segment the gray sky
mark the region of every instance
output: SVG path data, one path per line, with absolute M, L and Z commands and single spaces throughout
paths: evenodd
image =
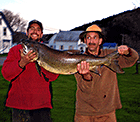
M 35 19 L 36 19 L 42 22 L 45 29 L 43 33 L 56 32 L 60 29 L 63 30 L 69 30 L 87 23 L 102 19 L 125 11 L 134 9 L 135 6 L 138 7 L 140 6 L 140 0 L 0 0 L 0 10 L 6 9 L 11 11 L 15 13 L 15 14 L 19 13 L 22 18 L 28 21 Z

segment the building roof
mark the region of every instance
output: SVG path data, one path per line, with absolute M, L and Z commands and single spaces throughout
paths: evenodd
M 79 39 L 80 32 L 81 33 L 84 31 L 62 31 L 60 32 L 59 32 L 54 40 L 55 41 L 61 41 L 62 43 L 62 41 L 66 42 L 70 41 L 73 42 L 77 42 Z
M 0 13 L 0 14 L 4 20 L 6 24 L 10 31 L 11 31 L 12 35 L 14 34 L 13 30 L 6 19 L 5 15 L 1 12 Z

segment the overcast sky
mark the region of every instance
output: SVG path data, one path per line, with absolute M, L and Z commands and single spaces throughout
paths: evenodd
M 69 30 L 87 23 L 102 19 L 125 11 L 134 9 L 134 7 L 139 7 L 140 5 L 140 0 L 0 0 L 0 10 L 6 9 L 11 11 L 15 13 L 16 14 L 20 14 L 20 18 L 21 17 L 29 22 L 31 20 L 36 19 L 42 22 L 45 29 L 44 33 L 49 33 L 50 31 L 48 30 L 58 31 L 59 29 L 64 30 Z

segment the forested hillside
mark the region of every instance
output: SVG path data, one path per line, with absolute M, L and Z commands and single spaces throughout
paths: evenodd
M 132 47 L 138 51 L 140 54 L 140 8 L 138 8 L 133 10 L 124 12 L 117 15 L 112 16 L 101 20 L 95 21 L 91 23 L 86 24 L 79 27 L 77 27 L 71 30 L 86 30 L 87 27 L 93 24 L 96 24 L 100 26 L 103 30 L 104 35 L 105 35 L 107 43 L 108 42 L 115 42 L 119 44 L 117 45 L 126 44 L 131 47 Z

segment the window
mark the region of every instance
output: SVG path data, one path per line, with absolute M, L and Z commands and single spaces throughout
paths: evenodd
M 60 45 L 60 50 L 64 50 L 64 46 L 62 45 Z
M 69 47 L 69 50 L 73 50 L 73 46 L 71 44 Z
M 56 49 L 56 45 L 54 45 L 54 49 Z
M 85 52 L 84 51 L 83 47 L 80 47 L 80 48 L 81 53 Z
M 50 48 L 53 48 L 53 45 L 51 45 Z
M 7 36 L 6 35 L 6 27 L 4 27 L 3 30 L 3 35 Z
M 2 23 L 2 19 L 0 19 L 0 26 Z

